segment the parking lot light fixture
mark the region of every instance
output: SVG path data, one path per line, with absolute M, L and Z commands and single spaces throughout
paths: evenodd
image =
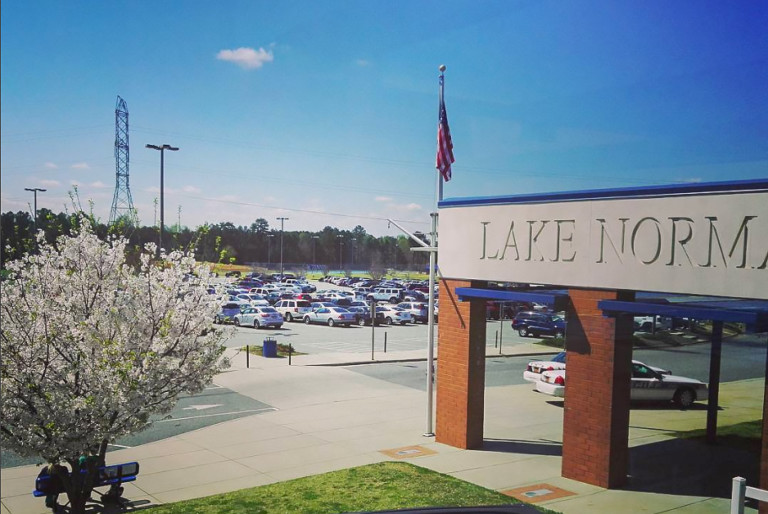
M 320 236 L 316 235 L 314 236 L 312 236 L 313 242 L 313 265 L 316 265 L 316 243 Z
M 164 217 L 164 150 L 174 151 L 178 151 L 179 147 L 174 147 L 168 144 L 158 145 L 146 144 L 146 148 L 160 151 L 161 156 L 160 175 L 160 216 L 159 239 L 159 244 L 157 250 L 157 256 L 159 259 L 163 243 Z
M 268 241 L 268 268 L 271 264 L 271 243 L 272 239 L 274 236 L 274 234 L 269 234 L 267 235 Z
M 37 192 L 46 192 L 46 189 L 38 188 L 25 188 L 25 191 L 33 192 L 34 196 L 34 205 L 33 218 L 35 234 L 37 231 Z
M 280 278 L 282 282 L 283 276 L 283 242 L 284 222 L 290 218 L 284 217 L 276 217 L 281 222 L 280 243 Z
M 339 253 L 340 271 L 343 270 L 343 262 L 342 253 L 343 239 L 344 235 L 338 234 L 337 237 L 339 241 Z

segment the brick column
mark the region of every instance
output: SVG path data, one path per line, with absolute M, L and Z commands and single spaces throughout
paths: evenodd
M 596 302 L 603 299 L 632 300 L 635 293 L 597 290 L 569 290 L 570 302 L 567 321 L 567 361 L 563 442 L 562 476 L 606 488 L 616 488 L 625 484 L 627 479 L 628 459 L 629 406 L 632 350 L 631 338 L 633 329 L 631 316 L 616 318 L 604 317 Z
M 482 448 L 483 444 L 485 357 L 485 301 L 459 302 L 454 291 L 456 287 L 484 287 L 486 282 L 474 282 L 455 280 L 440 280 L 440 299 L 436 410 L 436 441 L 463 449 Z

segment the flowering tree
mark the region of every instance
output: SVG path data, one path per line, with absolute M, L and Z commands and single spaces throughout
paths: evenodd
M 209 270 L 197 264 L 190 255 L 176 252 L 163 256 L 163 261 L 153 262 L 154 245 L 148 245 L 141 254 L 138 269 L 125 263 L 125 239 L 99 240 L 84 219 L 72 236 L 61 236 L 55 244 L 47 244 L 42 237 L 38 237 L 39 252 L 7 264 L 9 275 L 0 288 L 0 381 L 0 445 L 22 456 L 42 457 L 58 471 L 65 462 L 72 471 L 82 469 L 82 456 L 92 456 L 85 472 L 59 472 L 73 512 L 83 512 L 96 478 L 96 464 L 103 464 L 107 442 L 147 427 L 151 414 L 170 412 L 180 393 L 198 393 L 229 363 L 222 358 L 224 333 L 211 327 L 218 303 L 193 276 L 208 277 Z

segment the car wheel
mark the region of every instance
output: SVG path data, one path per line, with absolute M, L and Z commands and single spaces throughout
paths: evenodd
M 674 400 L 677 405 L 682 408 L 687 408 L 692 405 L 696 398 L 695 393 L 692 389 L 688 388 L 680 388 L 675 392 Z
M 401 324 L 403 326 L 404 326 L 408 323 L 406 321 L 402 321 Z
M 293 317 L 291 313 L 286 313 L 285 319 L 286 321 L 291 322 L 293 321 Z
M 359 326 L 365 326 L 365 318 L 361 317 L 359 317 L 357 321 Z
M 395 304 L 399 303 L 398 302 L 398 299 L 394 297 L 390 298 L 390 303 Z
M 312 324 L 309 316 L 305 316 L 304 319 L 304 323 L 308 325 Z
M 554 337 L 559 338 L 563 338 L 564 336 L 564 335 L 563 331 L 559 330 L 554 332 Z
M 393 321 L 391 317 L 387 317 L 386 320 L 386 324 L 388 325 L 392 325 Z
M 215 315 L 213 323 L 214 322 L 215 324 L 219 324 L 220 322 L 219 316 L 217 315 Z
M 280 329 L 282 328 L 282 324 L 279 324 L 275 326 L 276 329 Z
M 254 328 L 259 329 L 261 328 L 261 326 L 259 322 L 257 321 L 259 320 L 254 320 Z
M 329 318 L 327 322 L 327 323 L 329 327 L 333 327 L 334 325 L 334 320 L 331 318 Z
M 234 318 L 234 325 L 236 326 L 240 326 L 240 322 L 239 318 Z
M 520 337 L 527 337 L 529 336 L 529 332 L 527 328 L 522 328 L 517 330 Z

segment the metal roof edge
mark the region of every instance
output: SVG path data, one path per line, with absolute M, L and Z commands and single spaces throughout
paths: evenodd
M 636 301 L 600 300 L 597 307 L 602 310 L 605 315 L 613 316 L 622 314 L 643 315 L 657 315 L 681 318 L 687 318 L 717 321 L 744 323 L 748 325 L 756 332 L 763 332 L 768 331 L 768 310 L 760 309 L 747 310 L 743 309 L 730 309 L 719 306 L 698 306 L 690 304 L 680 303 L 671 304 Z
M 545 291 L 533 292 L 529 290 L 504 290 L 464 287 L 454 289 L 460 301 L 475 299 L 506 301 L 516 301 L 536 303 L 551 306 L 554 310 L 559 311 L 565 309 L 569 300 L 568 294 L 552 291 Z
M 768 179 L 762 179 L 659 185 L 618 188 L 581 190 L 543 193 L 535 193 L 501 196 L 454 198 L 444 199 L 437 204 L 439 208 L 516 204 L 568 202 L 590 200 L 603 200 L 681 196 L 711 194 L 737 194 L 761 192 L 768 192 Z

